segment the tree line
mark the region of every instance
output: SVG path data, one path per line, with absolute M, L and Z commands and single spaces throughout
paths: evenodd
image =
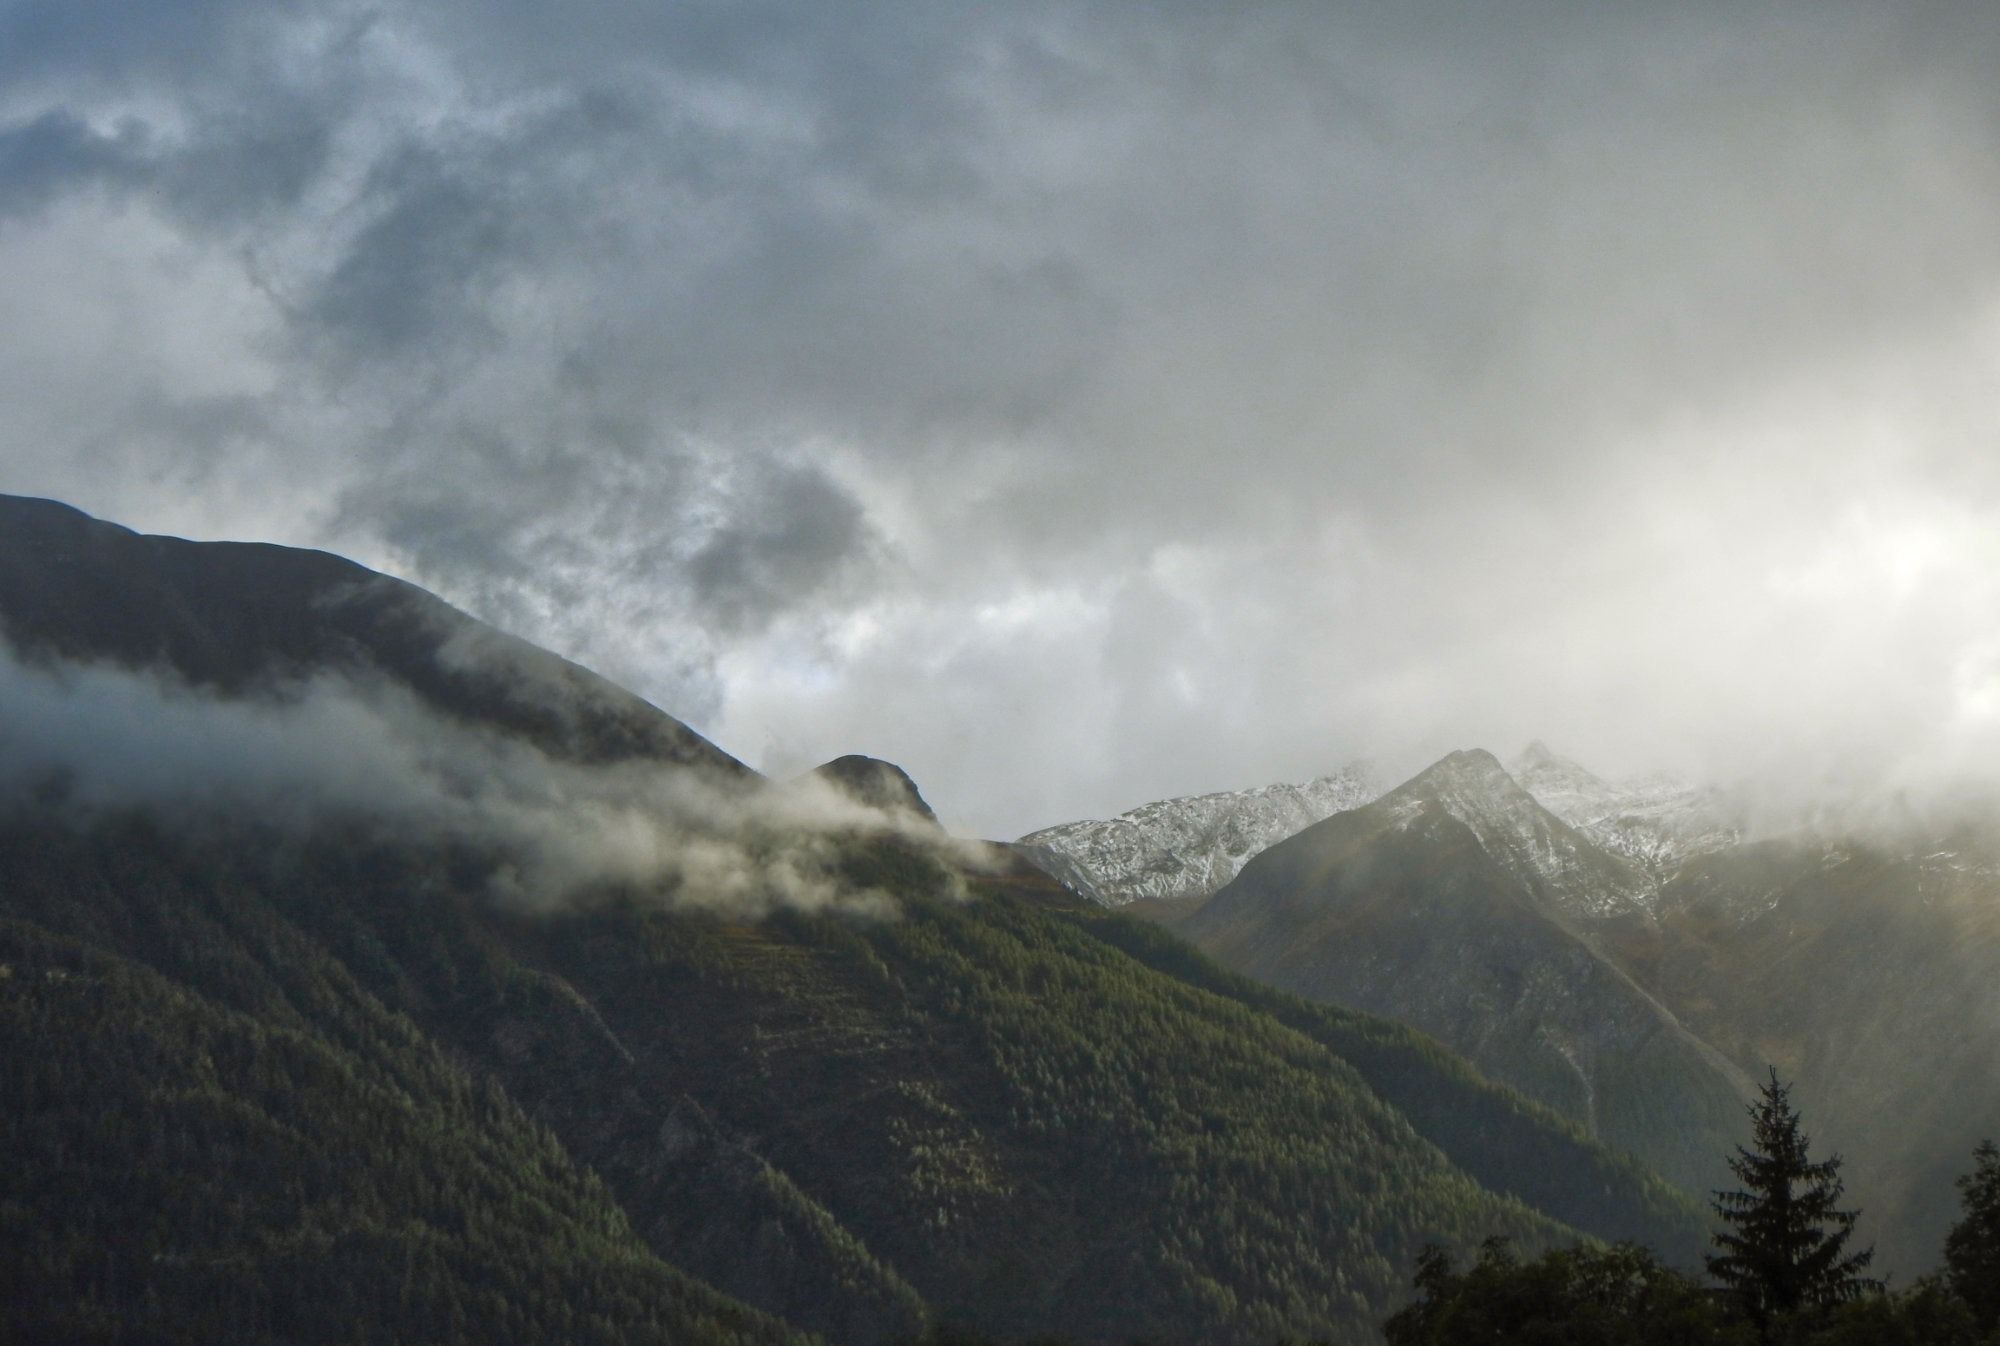
M 1873 1251 L 1850 1246 L 1858 1211 L 1843 1208 L 1840 1156 L 1814 1161 L 1799 1111 L 1774 1070 L 1750 1110 L 1754 1135 L 1729 1164 L 1741 1187 L 1714 1193 L 1713 1209 L 1720 1223 L 1706 1261 L 1707 1282 L 1662 1264 L 1654 1252 L 1635 1244 L 1560 1249 L 1523 1261 L 1504 1239 L 1489 1239 L 1469 1266 L 1460 1268 L 1444 1250 L 1429 1246 L 1418 1256 L 1414 1301 L 1385 1322 L 1388 1346 L 1452 1346 L 1479 1341 L 1600 1346 L 1991 1346 L 2000 1343 L 2000 1151 L 1989 1139 L 1974 1150 L 1974 1170 L 1957 1180 L 1963 1207 L 1944 1244 L 1942 1269 L 1897 1292 L 1867 1274 Z
M 1815 1161 L 1788 1086 L 1773 1072 L 1751 1109 L 1752 1144 L 1739 1148 L 1729 1167 L 1742 1187 L 1714 1193 L 1711 1207 L 1720 1222 L 1705 1262 L 1706 1280 L 1670 1267 L 1640 1244 L 1576 1245 L 1523 1260 L 1504 1237 L 1489 1238 L 1464 1268 L 1436 1244 L 1418 1254 L 1413 1301 L 1382 1325 L 1389 1346 L 1463 1346 L 1484 1342 L 1523 1346 L 2000 1346 L 2000 1151 L 1990 1139 L 1974 1148 L 1974 1170 L 1958 1179 L 1962 1208 L 1944 1243 L 1942 1269 L 1898 1291 L 1867 1275 L 1873 1250 L 1850 1247 L 1858 1212 L 1842 1207 L 1841 1157 Z M 912 1346 L 994 1346 L 981 1335 L 940 1323 Z

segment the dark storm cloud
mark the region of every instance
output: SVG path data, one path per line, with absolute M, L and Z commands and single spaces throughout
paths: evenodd
M 753 757 L 818 761 L 854 747 L 898 758 L 967 822 L 1000 832 L 1188 791 L 1540 735 L 1612 769 L 1680 751 L 1724 773 L 1797 760 L 1821 738 L 1888 774 L 1978 737 L 1994 630 L 1979 610 L 1999 496 L 1991 434 L 2000 304 L 1998 14 L 1988 5 L 1403 6 L 239 4 L 13 4 L 0 14 L 0 300 L 46 321 L 0 343 L 1 436 L 21 446 L 0 486 L 62 495 L 133 524 L 321 543 L 388 566 L 621 677 Z
M 172 70 L 211 69 L 232 44 L 236 25 L 263 7 L 234 0 L 199 0 L 165 5 L 136 0 L 26 0 L 9 4 L 0 15 L 0 80 L 31 83 L 80 76 L 116 81 Z
M 842 566 L 866 548 L 866 524 L 860 506 L 822 473 L 805 465 L 761 465 L 757 478 L 736 486 L 730 493 L 729 522 L 712 532 L 688 559 L 686 568 L 699 609 L 717 628 L 730 633 L 755 625 L 761 613 L 799 606 L 838 581 Z
M 365 194 L 386 201 L 320 286 L 307 313 L 311 319 L 332 329 L 364 357 L 392 361 L 409 358 L 415 348 L 444 338 L 460 343 L 485 332 L 479 321 L 485 290 L 513 244 L 510 205 L 504 193 L 472 183 L 430 151 L 410 150 L 376 170 Z
M 107 131 L 97 130 L 66 109 L 55 109 L 0 129 L 0 214 L 16 215 L 34 211 L 67 194 L 96 188 L 112 196 L 155 192 L 181 214 L 206 227 L 293 204 L 322 164 L 327 147 L 325 128 L 305 109 L 296 106 L 268 109 L 270 120 L 227 119 L 204 126 L 193 147 L 181 150 L 162 144 L 159 136 L 142 121 L 126 116 Z
M 124 134 L 100 135 L 68 111 L 58 109 L 44 113 L 21 124 L 0 129 L 0 212 L 15 216 L 39 209 L 60 194 L 97 184 L 127 182 L 145 177 L 144 150 L 131 142 L 139 138 L 135 128 L 127 128 Z

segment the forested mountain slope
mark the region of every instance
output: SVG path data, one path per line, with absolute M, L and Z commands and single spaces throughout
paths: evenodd
M 852 880 L 905 895 L 897 919 L 779 913 L 755 924 L 659 910 L 633 895 L 565 915 L 511 915 L 468 893 L 451 857 L 339 838 L 301 848 L 254 836 L 189 844 L 137 823 L 67 835 L 26 814 L 3 837 L 8 972 L 0 992 L 19 1031 L 14 1071 L 9 1208 L 38 1239 L 30 1261 L 63 1284 L 91 1275 L 91 1229 L 131 1220 L 132 1279 L 110 1284 L 111 1309 L 188 1295 L 184 1267 L 235 1267 L 257 1285 L 323 1242 L 364 1261 L 398 1242 L 349 1246 L 369 1230 L 490 1229 L 493 1220 L 403 1205 L 398 1194 L 427 1166 L 493 1200 L 549 1204 L 508 1184 L 571 1182 L 599 1203 L 578 1276 L 662 1261 L 756 1307 L 837 1340 L 883 1340 L 939 1313 L 998 1333 L 1246 1341 L 1307 1332 L 1358 1341 L 1400 1290 L 1418 1243 L 1469 1244 L 1497 1232 L 1540 1246 L 1582 1228 L 1692 1251 L 1698 1221 L 1684 1200 L 1390 1025 L 1359 1033 L 1401 1056 L 1393 1083 L 1356 1043 L 1138 961 L 1098 934 L 1093 915 L 994 889 L 971 901 L 924 896 L 949 887 L 924 858 L 882 844 L 856 851 Z M 486 1116 L 515 1119 L 540 1158 L 483 1160 Z M 118 1098 L 90 1161 L 65 1140 L 74 1117 Z M 308 1099 L 284 1082 L 318 1067 L 333 1081 Z M 112 1175 L 142 1161 L 160 1183 L 134 1189 Z M 337 1157 L 349 1153 L 367 1190 L 349 1194 Z M 506 1276 L 471 1248 L 465 1277 Z M 1467 1147 L 1483 1131 L 1507 1138 L 1497 1153 Z M 135 1076 L 130 1037 L 159 1063 Z M 1421 1106 L 1435 1091 L 1474 1108 Z M 397 1147 L 413 1129 L 425 1142 L 409 1159 Z
M 1536 746 L 1519 760 L 1534 799 L 1486 753 L 1457 753 L 1372 804 L 1329 819 L 1254 858 L 1237 880 L 1201 906 L 1142 905 L 1141 912 L 1187 934 L 1227 966 L 1319 1000 L 1388 1015 L 1433 1032 L 1489 1073 L 1569 1115 L 1696 1191 L 1718 1182 L 1745 1076 L 1775 1065 L 1797 1087 L 1821 1144 L 1848 1156 L 1848 1182 L 1882 1269 L 1908 1278 L 1934 1264 L 1964 1153 L 2000 1126 L 2000 999 L 2000 832 L 1977 794 L 1927 813 L 1827 812 L 1814 827 L 1738 842 L 1719 795 L 1662 786 L 1651 813 L 1637 790 L 1612 785 Z M 1638 849 L 1620 854 L 1603 829 L 1611 825 Z M 1544 797 L 1579 820 L 1574 828 L 1540 804 Z
M 319 806 L 211 808 L 203 796 L 160 798 L 109 791 L 102 761 L 0 776 L 0 1023 L 7 1036 L 0 1239 L 41 1291 L 7 1298 L 8 1332 L 118 1341 L 266 1340 L 886 1341 L 947 1320 L 1005 1336 L 1250 1343 L 1290 1336 L 1361 1342 L 1402 1295 L 1417 1247 L 1507 1235 L 1532 1248 L 1594 1232 L 1693 1254 L 1702 1220 L 1690 1201 L 1406 1029 L 1277 997 L 1236 980 L 1150 929 L 1112 918 L 1001 852 L 952 843 L 916 813 L 805 812 L 664 715 L 550 656 L 496 639 L 439 603 L 327 557 L 143 538 L 38 502 L 5 506 L 55 545 L 5 548 L 0 619 L 28 656 L 12 668 L 43 697 L 90 694 L 89 661 L 169 672 L 169 711 L 247 704 L 281 720 L 304 686 L 391 682 L 461 734 L 527 745 L 495 756 L 418 763 L 459 806 L 573 803 L 581 837 L 618 842 L 655 805 L 695 809 L 632 853 L 666 866 L 536 867 L 522 851 L 559 833 L 451 830 L 332 794 Z M 664 788 L 692 767 L 730 782 L 721 795 Z M 41 750 L 34 726 L 0 721 L 0 737 Z M 851 763 L 834 775 L 881 782 L 888 772 Z M 502 763 L 504 792 L 470 769 Z M 536 763 L 561 787 L 533 794 Z M 628 786 L 646 808 L 615 812 Z

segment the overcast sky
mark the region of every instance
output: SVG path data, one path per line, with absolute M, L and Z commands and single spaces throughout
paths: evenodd
M 1303 778 L 1370 755 L 1393 771 L 1462 745 L 1510 753 L 1535 735 L 1607 772 L 1666 765 L 1728 777 L 1928 779 L 2000 754 L 2000 5 L 1802 4 L 722 4 L 0 0 L 0 491 L 54 496 L 143 530 L 323 546 L 400 575 L 628 684 L 750 762 L 780 773 L 854 750 L 906 765 L 949 823 L 996 836 L 1180 793 Z

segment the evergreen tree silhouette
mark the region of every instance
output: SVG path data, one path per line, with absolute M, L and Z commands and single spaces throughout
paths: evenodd
M 2000 1149 L 1989 1139 L 1975 1149 L 1975 1171 L 1956 1180 L 1962 1196 L 1963 1217 L 1950 1230 L 1944 1247 L 1948 1282 L 1966 1302 L 1983 1332 L 2000 1330 Z
M 1714 1192 L 1713 1208 L 1727 1227 L 1713 1237 L 1718 1252 L 1706 1256 L 1707 1269 L 1760 1329 L 1779 1315 L 1849 1300 L 1876 1284 L 1859 1275 L 1872 1259 L 1872 1248 L 1853 1253 L 1846 1250 L 1858 1212 L 1841 1209 L 1840 1156 L 1814 1163 L 1809 1157 L 1809 1141 L 1789 1100 L 1789 1087 L 1781 1083 L 1774 1068 L 1758 1102 L 1750 1105 L 1754 1148 L 1739 1148 L 1729 1167 L 1743 1186 L 1740 1190 Z

